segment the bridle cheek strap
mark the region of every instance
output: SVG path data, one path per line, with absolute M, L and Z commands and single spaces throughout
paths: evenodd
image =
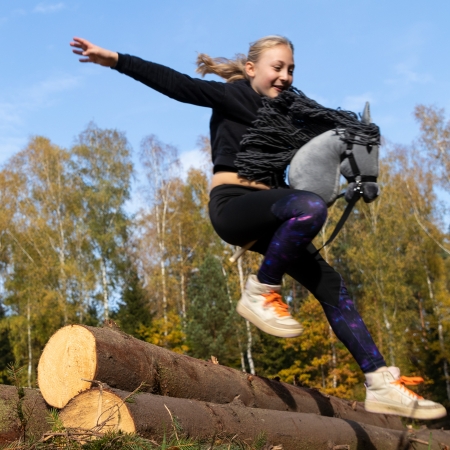
M 353 169 L 352 160 L 355 166 L 357 175 L 346 178 L 349 183 L 346 193 L 345 191 L 345 198 L 348 203 L 343 213 L 331 235 L 324 245 L 316 252 L 318 252 L 333 241 L 347 220 L 358 200 L 362 197 L 366 203 L 368 203 L 376 199 L 379 193 L 378 185 L 376 182 L 378 177 L 360 175 L 357 165 L 352 153 L 350 153 L 353 157 L 348 156 Z M 370 186 L 376 189 L 366 189 Z

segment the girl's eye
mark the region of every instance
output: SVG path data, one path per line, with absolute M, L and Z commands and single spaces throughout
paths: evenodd
M 294 70 L 293 72 L 293 70 L 290 70 L 288 71 L 289 75 L 293 75 Z

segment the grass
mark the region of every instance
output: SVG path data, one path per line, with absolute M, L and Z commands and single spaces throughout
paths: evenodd
M 52 430 L 46 433 L 39 439 L 22 439 L 0 447 L 3 450 L 55 450 L 59 449 L 74 450 L 214 450 L 282 450 L 281 446 L 275 447 L 268 444 L 263 434 L 250 443 L 237 440 L 235 436 L 215 436 L 208 440 L 199 440 L 185 436 L 176 418 L 171 415 L 172 419 L 173 432 L 168 438 L 165 432 L 161 443 L 145 438 L 134 433 L 126 433 L 120 430 L 111 432 L 102 433 L 100 428 L 91 429 L 65 428 L 59 417 L 57 410 L 51 410 L 47 418 Z
M 22 441 L 17 441 L 2 447 L 2 450 L 10 449 L 23 450 L 54 450 L 58 449 L 77 450 L 214 450 L 281 450 L 281 447 L 274 447 L 266 443 L 266 439 L 262 436 L 251 443 L 239 441 L 232 437 L 215 437 L 208 441 L 203 441 L 177 435 L 173 435 L 168 438 L 164 437 L 161 443 L 144 438 L 136 434 L 119 431 L 105 433 L 102 437 L 92 433 L 88 430 L 68 430 L 46 433 L 38 441 L 26 443 Z

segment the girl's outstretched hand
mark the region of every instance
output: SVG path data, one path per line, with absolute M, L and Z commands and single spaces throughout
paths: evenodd
M 73 53 L 83 56 L 84 57 L 79 59 L 79 61 L 84 63 L 89 62 L 95 63 L 103 66 L 110 67 L 115 67 L 118 61 L 118 53 L 99 47 L 84 39 L 80 38 L 74 37 L 70 45 L 75 48 L 73 49 Z

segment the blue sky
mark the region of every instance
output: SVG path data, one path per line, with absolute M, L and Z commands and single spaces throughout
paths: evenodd
M 62 0 L 39 1 L 3 0 L 0 15 L 0 30 L 3 64 L 0 73 L 0 164 L 24 147 L 30 136 L 43 135 L 62 147 L 70 147 L 76 137 L 92 119 L 101 128 L 116 128 L 125 132 L 136 154 L 143 136 L 154 133 L 163 141 L 177 146 L 185 161 L 195 162 L 198 155 L 196 151 L 197 136 L 208 134 L 210 110 L 176 102 L 115 71 L 90 64 L 80 64 L 68 45 L 73 36 L 83 37 L 101 46 L 124 53 L 128 53 L 169 66 L 195 77 L 195 62 L 197 51 L 216 56 L 232 57 L 236 52 L 246 53 L 250 42 L 269 34 L 282 34 L 294 42 L 296 67 L 294 85 L 325 106 L 361 111 L 367 99 L 371 102 L 373 120 L 379 125 L 385 138 L 396 143 L 409 144 L 418 136 L 418 127 L 412 114 L 416 104 L 433 104 L 450 110 L 450 59 L 448 55 L 450 2 L 443 1 L 293 0 L 271 2 L 256 0 L 146 0 L 110 1 Z

